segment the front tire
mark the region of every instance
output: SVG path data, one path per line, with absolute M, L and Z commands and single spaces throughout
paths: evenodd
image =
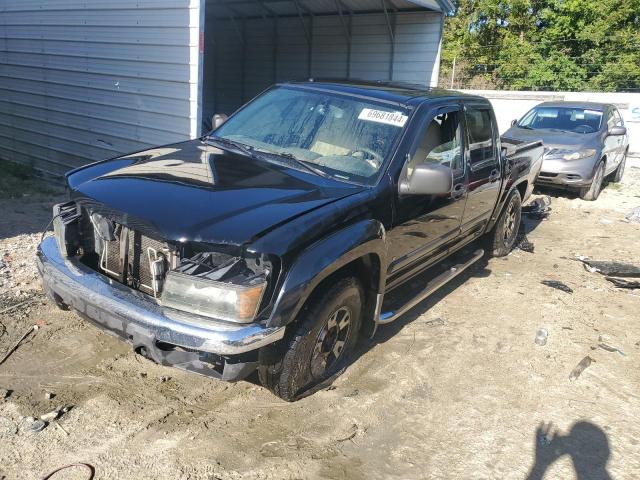
M 521 221 L 521 212 L 522 202 L 520 194 L 518 190 L 514 189 L 510 194 L 493 230 L 488 234 L 487 241 L 492 256 L 497 257 L 502 257 L 508 255 L 515 245 Z
M 602 185 L 604 178 L 605 169 L 605 165 L 604 161 L 601 161 L 598 166 L 594 175 L 591 185 L 587 187 L 583 187 L 580 191 L 580 198 L 586 201 L 595 201 L 598 197 L 602 189 Z
M 364 294 L 360 284 L 354 277 L 347 277 L 321 288 L 301 311 L 291 332 L 280 345 L 266 348 L 260 352 L 258 372 L 260 383 L 278 396 L 287 401 L 294 401 L 303 392 L 334 375 L 346 366 L 357 342 L 363 309 Z

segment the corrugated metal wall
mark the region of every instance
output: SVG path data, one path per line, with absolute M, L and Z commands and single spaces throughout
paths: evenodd
M 200 12 L 200 0 L 67 0 L 60 2 L 37 0 L 1 0 L 0 5 L 0 158 L 32 164 L 43 171 L 59 174 L 73 167 L 149 146 L 187 139 L 195 135 L 198 128 L 198 51 Z
M 205 53 L 204 112 L 207 117 L 217 112 L 230 113 L 245 102 L 276 81 L 298 80 L 310 77 L 325 77 L 399 81 L 432 85 L 437 85 L 442 14 L 436 12 L 399 12 L 390 14 L 393 37 L 392 42 L 385 14 L 368 14 L 346 15 L 341 19 L 338 15 L 297 18 L 220 19 L 212 16 L 206 22 L 207 51 L 214 51 L 213 57 Z M 311 36 L 311 46 L 306 40 L 305 29 Z

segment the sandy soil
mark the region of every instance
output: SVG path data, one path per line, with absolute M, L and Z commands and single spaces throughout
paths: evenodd
M 378 478 L 525 479 L 533 468 L 532 478 L 604 479 L 640 478 L 640 291 L 616 289 L 599 274 L 586 271 L 574 255 L 640 263 L 640 224 L 624 222 L 624 215 L 640 204 L 640 161 L 630 162 L 623 186 L 609 185 L 595 204 L 554 192 L 552 216 L 541 222 L 526 220 L 527 237 L 535 246 L 534 254 L 517 250 L 504 259 L 493 259 L 472 269 L 393 324 L 381 329 L 373 341 L 363 341 L 358 357 L 333 386 L 293 404 L 284 403 L 253 382 L 229 384 L 156 365 L 134 354 L 128 346 L 86 324 L 76 314 L 58 310 L 41 296 L 32 256 L 39 236 L 50 215 L 51 197 L 32 196 L 0 203 L 0 355 L 34 324 L 41 326 L 0 368 L 0 387 L 11 391 L 0 402 L 0 479 L 37 479 L 68 463 L 87 462 L 95 467 L 97 479 L 275 479 L 320 478 L 343 479 Z M 64 405 L 74 407 L 39 433 L 29 433 L 30 419 Z M 575 381 L 569 380 L 570 371 L 587 355 L 594 361 Z M 574 290 L 571 294 L 542 285 L 541 280 L 561 280 Z M 540 346 L 533 341 L 540 326 L 549 330 L 548 344 Z M 53 477 L 69 479 L 87 478 L 78 471 Z M 603 342 L 623 352 L 605 350 L 597 345 Z M 23 305 L 8 312 L 2 310 L 27 300 Z

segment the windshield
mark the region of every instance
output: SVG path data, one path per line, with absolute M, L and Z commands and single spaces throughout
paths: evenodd
M 342 96 L 283 87 L 279 87 L 271 90 L 254 100 L 234 115 L 211 135 L 211 140 L 218 138 L 251 147 L 259 152 L 273 153 L 274 160 L 287 159 L 302 162 L 312 169 L 339 179 L 366 184 L 374 184 L 378 173 L 408 119 L 408 112 L 404 109 Z
M 535 129 L 545 129 L 558 130 L 585 134 L 597 132 L 600 129 L 603 113 L 602 111 L 575 107 L 557 107 L 546 106 L 542 107 L 536 107 L 530 111 L 519 121 L 517 125 L 522 128 Z

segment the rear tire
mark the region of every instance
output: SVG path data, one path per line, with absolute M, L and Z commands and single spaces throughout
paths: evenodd
M 327 285 L 315 293 L 299 315 L 291 331 L 280 344 L 262 349 L 259 356 L 258 374 L 261 384 L 286 401 L 295 401 L 300 394 L 339 372 L 346 366 L 357 342 L 363 309 L 364 294 L 360 283 L 353 277 L 347 277 Z
M 621 161 L 615 171 L 612 180 L 612 182 L 617 183 L 621 182 L 623 176 L 626 163 L 626 158 L 628 151 L 625 151 L 624 155 Z
M 580 198 L 586 201 L 595 201 L 598 197 L 601 191 L 604 178 L 605 168 L 605 162 L 601 161 L 598 165 L 596 169 L 592 183 L 588 186 L 580 189 Z
M 515 245 L 521 221 L 521 207 L 522 200 L 518 190 L 514 189 L 510 194 L 502 211 L 493 229 L 487 236 L 487 245 L 493 257 L 502 257 L 508 255 Z

